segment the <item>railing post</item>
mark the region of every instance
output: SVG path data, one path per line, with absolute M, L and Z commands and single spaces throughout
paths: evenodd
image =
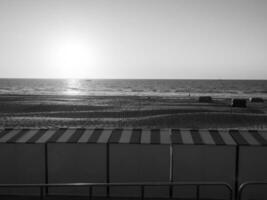
M 245 183 L 241 184 L 238 190 L 237 199 L 235 200 L 242 200 L 243 189 L 244 191 L 245 187 L 249 185 L 249 183 L 248 183 Z
M 229 189 L 230 196 L 230 200 L 233 200 L 233 192 L 232 188 L 230 188 L 226 187 Z
M 89 200 L 93 199 L 92 198 L 92 187 L 94 186 L 89 186 Z
M 200 185 L 196 185 L 196 199 L 199 200 L 200 198 Z
M 43 200 L 44 198 L 44 193 L 43 188 L 44 187 L 40 186 L 40 200 Z
M 170 185 L 170 186 L 169 190 L 170 188 L 169 195 L 170 199 L 174 198 L 173 197 L 173 185 Z
M 141 185 L 141 200 L 144 200 L 144 185 Z
M 241 200 L 242 198 L 242 190 L 238 192 L 237 196 L 237 200 Z
M 235 190 L 234 188 L 235 194 L 234 193 L 236 200 L 238 199 L 239 182 L 239 167 L 240 151 L 238 144 L 236 147 L 236 159 L 235 166 L 236 164 L 235 169 Z
M 45 155 L 45 184 L 48 184 L 48 145 L 46 142 L 44 145 L 45 151 L 44 149 L 45 153 L 44 151 Z M 46 195 L 48 195 L 48 188 L 46 185 L 45 190 Z
M 110 146 L 108 142 L 106 145 L 106 181 L 109 185 L 110 181 Z M 110 196 L 110 186 L 108 185 L 107 184 L 106 189 L 107 194 L 106 195 L 108 199 Z
M 169 176 L 170 183 L 173 183 L 173 178 L 174 180 L 173 175 L 173 158 L 174 160 L 173 155 L 173 145 L 171 142 L 170 147 L 170 168 L 169 166 L 170 172 L 169 174 L 170 178 Z M 173 185 L 170 185 L 169 188 L 169 194 L 170 198 L 173 198 Z M 171 133 L 172 129 L 170 129 L 169 132 L 170 138 L 172 133 L 172 131 Z

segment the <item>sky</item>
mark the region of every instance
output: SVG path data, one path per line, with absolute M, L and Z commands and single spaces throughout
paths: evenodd
M 267 0 L 261 0 L 126 0 L 0 0 L 0 78 L 105 78 L 170 79 L 267 79 Z

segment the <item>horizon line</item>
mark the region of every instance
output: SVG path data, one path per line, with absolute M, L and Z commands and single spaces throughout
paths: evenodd
M 35 80 L 39 79 L 44 80 L 250 80 L 263 81 L 267 81 L 267 79 L 258 79 L 246 78 L 248 79 L 242 78 L 47 78 L 41 77 L 43 78 L 35 77 L 0 77 L 0 79 L 30 79 Z

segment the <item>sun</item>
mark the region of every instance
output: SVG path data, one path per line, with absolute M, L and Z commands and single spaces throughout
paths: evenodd
M 91 71 L 94 63 L 92 50 L 86 41 L 78 38 L 72 37 L 67 38 L 61 38 L 56 41 L 51 46 L 49 54 L 50 54 L 49 59 L 49 66 L 52 67 L 55 72 L 57 77 L 62 78 L 82 78 L 90 71 Z

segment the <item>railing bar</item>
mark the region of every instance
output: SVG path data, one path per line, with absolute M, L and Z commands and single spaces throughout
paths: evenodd
M 237 200 L 241 200 L 242 198 L 243 191 L 247 188 L 246 187 L 253 185 L 267 185 L 267 181 L 261 181 L 257 182 L 248 182 L 242 183 L 238 189 L 238 191 Z
M 197 199 L 199 199 L 200 191 L 200 186 L 205 185 L 211 185 L 209 186 L 215 185 L 225 187 L 229 190 L 231 198 L 229 199 L 233 199 L 233 189 L 228 183 L 218 182 L 142 182 L 140 183 L 69 183 L 47 184 L 0 184 L 0 188 L 3 187 L 16 187 L 20 188 L 31 187 L 39 187 L 40 189 L 40 199 L 44 199 L 44 192 L 46 188 L 51 187 L 89 187 L 89 199 L 91 200 L 93 196 L 93 187 L 114 186 L 140 186 L 141 188 L 141 199 L 143 200 L 145 197 L 144 192 L 145 186 L 169 186 L 173 189 L 174 186 L 184 185 L 185 186 L 197 186 Z M 239 197 L 245 187 L 249 184 L 267 184 L 267 182 L 260 183 L 256 182 L 258 183 L 251 183 L 241 184 L 239 191 L 238 197 Z M 172 199 L 173 197 L 173 192 L 172 190 L 171 197 Z
M 165 182 L 151 182 L 153 183 L 147 182 L 139 182 L 141 183 L 135 182 L 137 183 L 73 183 L 45 184 L 0 184 L 0 187 L 41 187 L 39 186 L 48 187 L 71 187 L 94 186 L 138 186 L 142 185 L 147 186 L 165 186 L 174 185 L 172 186 L 181 185 L 214 185 L 225 186 L 231 188 L 231 186 L 225 183 L 217 182 L 175 182 L 171 183 Z

